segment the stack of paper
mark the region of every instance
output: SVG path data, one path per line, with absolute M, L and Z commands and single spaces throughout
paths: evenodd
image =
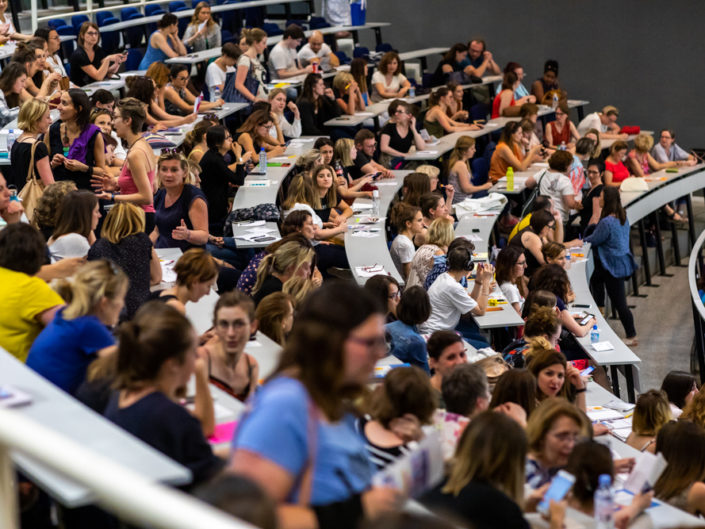
M 379 265 L 375 264 L 370 266 L 356 266 L 355 269 L 356 274 L 361 277 L 366 278 L 372 277 L 376 275 L 389 275 L 389 273 L 385 270 L 383 265 Z

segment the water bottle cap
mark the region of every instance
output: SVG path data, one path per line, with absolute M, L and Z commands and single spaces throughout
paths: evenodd
M 600 486 L 607 486 L 611 485 L 612 477 L 608 474 L 601 474 L 598 481 Z
M 594 324 L 593 326 L 593 330 L 598 330 L 598 328 L 597 324 Z
M 265 148 L 263 147 L 262 146 L 260 152 L 265 152 Z

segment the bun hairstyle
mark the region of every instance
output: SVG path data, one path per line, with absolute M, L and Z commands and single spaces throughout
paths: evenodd
M 107 260 L 103 259 L 89 262 L 81 267 L 70 282 L 65 280 L 61 281 L 58 287 L 61 291 L 62 297 L 68 302 L 68 306 L 63 310 L 63 319 L 70 320 L 92 314 L 103 297 L 114 299 L 121 292 L 125 291 L 128 284 L 128 278 L 121 268 Z
M 158 301 L 150 301 L 143 305 L 137 312 L 134 318 L 120 327 L 117 357 L 117 371 L 116 388 L 136 390 L 156 379 L 163 365 L 168 360 L 173 359 L 183 364 L 187 352 L 195 345 L 193 329 L 188 319 L 176 309 L 165 303 Z
M 243 29 L 241 34 L 241 38 L 244 38 L 247 45 L 251 47 L 254 43 L 259 42 L 267 37 L 267 33 L 263 30 L 259 28 L 253 28 L 251 29 Z
M 212 122 L 206 120 L 202 120 L 195 125 L 186 135 L 183 144 L 183 152 L 188 156 L 196 145 L 202 142 L 209 128 L 213 126 Z

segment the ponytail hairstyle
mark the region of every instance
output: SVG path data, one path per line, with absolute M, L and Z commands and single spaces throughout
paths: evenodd
M 140 307 L 133 319 L 120 327 L 118 344 L 116 389 L 138 390 L 157 378 L 164 363 L 172 358 L 182 365 L 189 350 L 195 347 L 194 331 L 187 317 L 168 304 L 158 301 L 150 301 Z
M 208 129 L 214 125 L 208 120 L 202 120 L 195 125 L 186 135 L 182 145 L 184 154 L 188 157 L 195 146 L 203 141 Z
M 82 266 L 75 275 L 70 287 L 70 301 L 62 314 L 64 319 L 71 320 L 94 313 L 101 298 L 115 299 L 119 293 L 127 291 L 128 279 L 125 273 L 116 265 L 110 261 L 102 259 L 101 260 L 91 261 Z
M 124 121 L 127 118 L 131 119 L 130 129 L 133 134 L 138 134 L 142 131 L 144 123 L 146 122 L 146 111 L 143 104 L 138 99 L 127 97 L 117 102 L 117 108 L 120 112 L 121 117 Z
M 447 95 L 450 91 L 447 86 L 442 86 L 430 94 L 428 105 L 429 109 L 439 104 L 441 99 Z
M 267 33 L 263 30 L 259 28 L 254 28 L 250 29 L 243 29 L 241 34 L 241 38 L 244 38 L 247 45 L 251 46 L 255 43 L 267 38 Z
M 295 306 L 295 301 L 291 295 L 283 292 L 275 292 L 263 298 L 258 305 L 255 313 L 255 317 L 258 323 L 258 330 L 282 346 L 285 344 L 285 336 L 282 324 L 283 320 L 289 315 L 291 308 Z
M 257 270 L 257 279 L 252 291 L 255 294 L 262 286 L 266 278 L 275 273 L 282 275 L 291 267 L 295 271 L 304 263 L 311 262 L 312 273 L 315 265 L 315 253 L 310 243 L 304 244 L 300 242 L 291 241 L 283 244 L 272 253 L 268 254 L 260 263 Z M 282 291 L 292 295 L 297 305 L 301 302 L 312 289 L 313 284 L 310 278 L 302 278 L 295 274 L 284 282 Z
M 420 208 L 411 205 L 404 202 L 398 202 L 393 208 L 390 215 L 392 224 L 397 228 L 398 232 L 401 232 L 407 229 L 406 222 L 412 222 Z

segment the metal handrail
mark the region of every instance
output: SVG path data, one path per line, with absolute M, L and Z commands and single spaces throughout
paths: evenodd
M 192 529 L 196 527 L 207 527 L 211 529 L 255 529 L 252 525 L 230 516 L 178 490 L 151 482 L 140 474 L 97 454 L 60 434 L 25 416 L 18 410 L 0 408 L 0 526 L 4 529 L 19 529 L 16 498 L 17 494 L 12 483 L 13 473 L 10 452 L 19 452 L 56 471 L 91 490 L 95 495 L 100 506 L 128 522 L 158 529 Z
M 703 245 L 705 242 L 705 232 L 704 230 L 696 240 L 690 255 L 688 266 L 688 278 L 693 314 L 695 334 L 695 348 L 699 366 L 701 381 L 705 381 L 705 307 L 699 295 L 697 283 L 697 276 L 702 277 L 705 272 L 705 268 L 702 255 Z

